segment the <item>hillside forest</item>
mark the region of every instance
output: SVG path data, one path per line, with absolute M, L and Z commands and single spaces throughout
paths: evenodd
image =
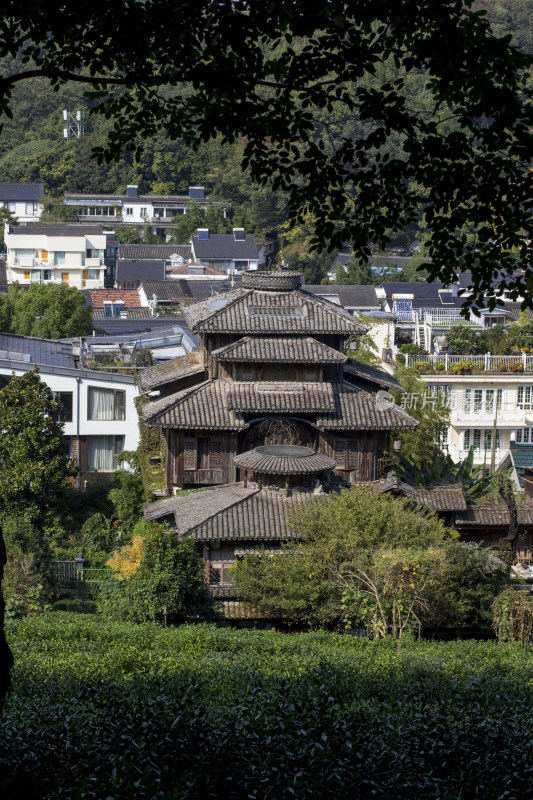
M 282 250 L 282 257 L 290 267 L 302 269 L 309 283 L 321 282 L 333 260 L 330 253 L 310 254 L 308 244 L 313 232 L 313 219 L 291 228 L 287 225 L 287 204 L 284 192 L 255 184 L 240 164 L 246 141 L 238 140 L 230 144 L 213 138 L 195 150 L 178 140 L 170 140 L 163 129 L 144 143 L 144 151 L 137 160 L 131 152 L 124 152 L 120 161 L 109 164 L 99 164 L 91 157 L 93 148 L 104 145 L 112 121 L 91 114 L 91 103 L 83 95 L 83 86 L 70 83 L 54 92 L 45 80 L 33 79 L 18 84 L 14 90 L 12 119 L 5 120 L 0 141 L 0 180 L 10 182 L 42 181 L 47 195 L 46 214 L 51 221 L 66 213 L 60 201 L 65 192 L 109 193 L 124 192 L 127 184 L 137 184 L 141 193 L 170 194 L 185 192 L 189 185 L 202 185 L 211 199 L 231 201 L 232 207 L 228 221 L 213 217 L 208 221 L 212 231 L 221 232 L 234 226 L 243 227 L 261 240 L 266 237 L 279 239 Z M 525 0 L 477 0 L 474 6 L 487 13 L 495 33 L 500 36 L 510 34 L 521 49 L 533 54 L 533 7 Z M 65 108 L 85 111 L 85 136 L 66 142 L 63 136 L 63 112 Z M 413 76 L 408 85 L 411 101 L 418 106 L 421 114 L 431 115 L 431 104 L 419 76 Z M 332 137 L 344 135 L 350 125 L 357 134 L 357 122 L 345 119 L 345 111 L 327 113 L 327 124 Z M 416 239 L 424 243 L 424 225 L 421 219 L 419 224 L 399 233 L 391 233 L 392 244 L 403 247 L 408 246 Z M 349 282 L 372 283 L 372 274 L 368 269 Z M 378 74 L 367 78 L 369 88 L 394 75 Z M 404 279 L 414 279 L 421 260 L 404 272 Z M 5 59 L 1 65 L 2 73 L 9 74 L 17 66 Z M 392 269 L 392 279 L 397 280 L 403 276 Z M 382 71 L 394 71 L 391 65 L 382 65 Z M 396 156 L 391 142 L 391 157 Z

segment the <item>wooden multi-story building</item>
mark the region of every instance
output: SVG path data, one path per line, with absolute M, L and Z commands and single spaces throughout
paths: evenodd
M 400 388 L 389 374 L 347 358 L 343 348 L 348 339 L 355 340 L 367 330 L 352 315 L 328 301 L 304 291 L 299 273 L 255 271 L 244 275 L 241 287 L 187 307 L 186 320 L 192 332 L 199 335 L 199 350 L 187 359 L 144 371 L 140 377 L 140 390 L 152 398 L 144 407 L 145 424 L 162 429 L 166 444 L 166 471 L 170 496 L 175 488 L 206 488 L 188 496 L 173 496 L 145 506 L 145 518 L 168 520 L 182 536 L 193 536 L 206 562 L 206 576 L 214 595 L 223 601 L 226 617 L 239 618 L 252 616 L 235 597 L 228 570 L 238 557 L 260 546 L 274 552 L 283 540 L 293 537 L 287 513 L 332 487 L 335 482 L 372 482 L 380 476 L 382 456 L 391 431 L 414 428 L 417 422 L 391 399 L 387 388 Z
M 170 365 L 164 370 L 151 369 L 140 375 L 141 392 L 160 391 L 160 397 L 147 404 L 144 411 L 146 424 L 162 428 L 166 442 L 168 487 L 195 487 L 237 483 L 242 477 L 233 457 L 261 445 L 285 443 L 306 446 L 335 459 L 337 477 L 350 482 L 368 482 L 379 478 L 379 464 L 390 431 L 413 428 L 416 423 L 406 411 L 375 394 L 381 389 L 397 386 L 389 374 L 352 361 L 344 353 L 345 340 L 363 335 L 366 329 L 350 313 L 302 289 L 300 273 L 255 272 L 243 276 L 242 287 L 188 307 L 185 317 L 191 330 L 199 335 L 199 349 L 195 363 Z

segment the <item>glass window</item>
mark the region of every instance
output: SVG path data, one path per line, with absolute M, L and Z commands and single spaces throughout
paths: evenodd
M 28 215 L 32 215 L 36 213 L 35 203 L 31 202 L 27 202 L 26 204 L 25 202 L 25 213 Z
M 494 409 L 494 390 L 486 390 L 485 399 L 485 408 L 487 412 L 492 412 Z
M 483 390 L 477 389 L 474 392 L 474 413 L 480 413 L 482 409 Z
M 19 265 L 22 259 L 33 259 L 35 255 L 35 249 L 14 249 L 14 264 Z
M 474 429 L 473 432 L 473 442 L 474 450 L 479 451 L 481 448 L 481 430 L 479 429 Z
M 133 215 L 133 208 L 131 207 L 126 207 L 126 215 L 128 216 Z
M 59 266 L 64 265 L 65 263 L 65 251 L 55 251 L 54 254 L 54 265 Z
M 61 404 L 62 408 L 58 415 L 55 416 L 56 421 L 65 422 L 72 422 L 73 418 L 73 392 L 54 392 L 53 394 L 55 401 Z
M 14 202 L 4 202 L 4 207 L 8 209 L 7 210 L 14 213 L 15 211 L 16 213 L 16 203 Z
M 51 280 L 51 270 L 47 269 L 42 271 L 44 272 L 42 273 L 43 277 L 43 281 L 47 281 Z
M 470 389 L 465 389 L 464 392 L 464 407 L 463 409 L 465 413 L 470 413 L 471 409 L 471 404 L 472 390 Z
M 91 280 L 98 280 L 100 276 L 100 270 L 96 269 L 88 269 L 88 279 Z
M 141 207 L 140 212 L 141 216 L 147 216 L 147 208 L 143 207 Z
M 518 429 L 515 431 L 516 437 L 516 443 L 523 444 L 528 444 L 533 443 L 533 428 L 524 428 L 522 429 Z
M 517 403 L 518 407 L 522 409 L 532 409 L 532 386 L 518 386 Z
M 95 420 L 104 421 L 115 420 L 120 421 L 125 420 L 125 391 L 103 388 L 89 387 L 88 394 L 88 420 Z
M 124 450 L 124 436 L 110 435 L 106 436 L 87 436 L 88 448 L 88 469 L 92 470 L 111 471 L 117 469 L 117 456 Z

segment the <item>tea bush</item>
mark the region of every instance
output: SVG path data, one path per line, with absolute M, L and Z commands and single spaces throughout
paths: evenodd
M 451 643 L 405 641 L 400 652 L 391 640 L 373 641 L 325 633 L 286 635 L 197 624 L 164 630 L 150 623 L 136 626 L 60 611 L 8 623 L 8 636 L 16 658 L 13 684 L 2 719 L 0 762 L 0 796 L 5 800 L 57 798 L 151 798 L 273 798 L 298 798 L 432 800 L 527 798 L 532 797 L 533 760 L 530 710 L 533 699 L 533 653 L 529 647 L 514 643 L 464 641 Z

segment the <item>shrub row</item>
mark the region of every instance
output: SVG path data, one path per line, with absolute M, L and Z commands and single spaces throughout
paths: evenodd
M 287 636 L 257 631 L 238 631 L 202 625 L 163 630 L 152 625 L 132 626 L 60 611 L 42 617 L 11 622 L 7 632 L 16 657 L 13 685 L 2 720 L 0 766 L 0 796 L 6 800 L 18 798 L 188 798 L 343 798 L 496 799 L 532 796 L 533 756 L 529 717 L 533 696 L 533 660 L 531 649 L 522 645 L 472 641 L 441 643 L 407 641 L 399 652 L 394 641 L 375 642 L 323 633 Z

